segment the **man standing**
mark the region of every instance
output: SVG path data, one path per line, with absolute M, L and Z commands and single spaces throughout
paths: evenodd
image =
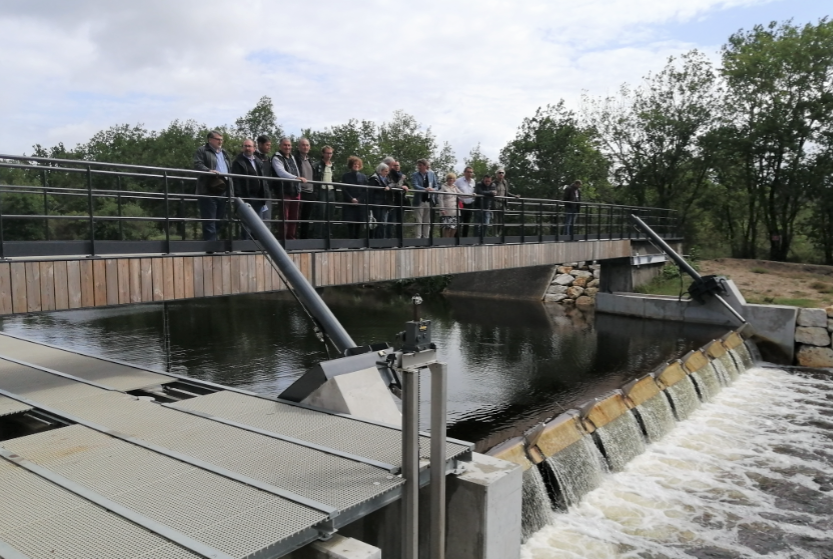
M 580 205 L 581 197 L 580 192 L 582 184 L 580 180 L 577 180 L 565 189 L 563 199 L 566 211 L 564 235 L 572 237 L 573 232 L 572 230 L 578 213 L 580 209 Z
M 403 209 L 407 201 L 406 196 L 409 190 L 406 182 L 407 178 L 405 174 L 401 172 L 401 164 L 392 157 L 387 157 L 382 161 L 389 166 L 388 184 L 391 190 L 391 207 L 388 213 L 384 234 L 384 238 L 400 238 L 402 234 L 403 213 Z
M 305 182 L 301 185 L 300 198 L 300 218 L 302 222 L 300 228 L 300 239 L 310 239 L 313 228 L 310 221 L 315 213 L 318 199 L 318 187 L 310 182 Z M 312 161 L 309 156 L 309 153 L 311 148 L 309 140 L 305 138 L 301 138 L 298 142 L 297 149 L 294 155 L 299 175 L 308 181 L 313 180 L 313 172 Z
M 247 138 L 243 143 L 241 152 L 232 163 L 231 170 L 232 174 L 251 176 L 247 179 L 237 178 L 235 182 L 235 194 L 250 205 L 262 220 L 267 201 L 265 184 L 262 179 L 263 173 L 261 163 L 255 156 L 255 149 L 254 142 Z M 240 238 L 244 240 L 250 238 L 244 227 L 240 233 Z
M 474 172 L 472 166 L 467 166 L 464 170 L 463 176 L 458 178 L 455 182 L 455 186 L 465 195 L 458 198 L 462 203 L 462 207 L 460 211 L 460 219 L 464 225 L 462 227 L 458 226 L 458 231 L 460 236 L 464 237 L 468 236 L 469 228 L 469 223 L 471 222 L 475 207 L 475 199 L 473 195 L 475 187 Z
M 478 224 L 475 229 L 475 235 L 479 237 L 487 235 L 487 230 L 491 220 L 492 210 L 494 204 L 496 193 L 496 185 L 492 183 L 492 177 L 488 174 L 483 176 L 481 182 L 476 185 L 475 192 L 478 196 L 474 205 L 479 209 L 478 216 Z
M 312 167 L 313 171 L 313 180 L 323 183 L 318 186 L 318 200 L 319 202 L 317 210 L 312 214 L 314 218 L 323 220 L 323 223 L 318 223 L 314 228 L 314 234 L 319 238 L 324 238 L 327 230 L 327 223 L 332 221 L 334 214 L 335 206 L 334 187 L 332 183 L 333 179 L 333 168 L 332 159 L 334 152 L 333 148 L 327 145 L 322 148 L 320 160 L 315 162 Z
M 431 201 L 434 192 L 440 189 L 435 173 L 429 169 L 429 163 L 427 159 L 419 159 L 417 162 L 417 171 L 413 173 L 411 182 L 414 190 L 414 198 L 412 203 L 414 210 L 416 221 L 416 238 L 426 238 L 430 237 Z
M 495 234 L 498 235 L 504 234 L 503 230 L 504 220 L 504 213 L 506 206 L 506 202 L 505 198 L 512 197 L 518 199 L 519 195 L 511 193 L 509 189 L 510 187 L 509 183 L 505 176 L 505 169 L 499 168 L 496 173 L 496 178 L 493 182 L 496 189 L 496 198 L 493 209 L 492 220 L 495 227 Z
M 223 135 L 219 132 L 213 130 L 207 134 L 207 143 L 196 150 L 193 159 L 194 170 L 213 173 L 209 175 L 201 175 L 198 179 L 196 187 L 196 195 L 200 196 L 198 203 L 202 222 L 203 240 L 208 241 L 217 241 L 217 233 L 222 220 L 225 215 L 227 191 L 228 187 L 227 180 L 220 175 L 229 173 L 231 163 L 228 154 L 222 149 Z
M 255 158 L 260 162 L 262 171 L 264 177 L 272 177 L 270 158 L 272 147 L 271 139 L 265 135 L 260 135 L 257 139 L 257 148 L 254 154 Z M 268 221 L 272 219 L 272 198 L 273 188 L 276 183 L 264 179 L 264 190 L 266 201 L 265 209 L 262 209 L 261 217 L 267 222 L 267 227 L 271 227 Z
M 290 138 L 282 138 L 279 143 L 279 151 L 275 153 L 271 163 L 275 176 L 285 179 L 294 179 L 301 182 L 282 181 L 281 186 L 282 194 L 281 199 L 283 226 L 280 236 L 281 240 L 295 240 L 300 207 L 300 193 L 302 184 L 306 183 L 306 179 L 300 176 L 295 159 L 291 153 L 292 147 Z

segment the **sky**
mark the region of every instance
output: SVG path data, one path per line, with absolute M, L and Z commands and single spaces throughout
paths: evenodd
M 668 57 L 697 48 L 718 62 L 720 47 L 732 33 L 762 23 L 792 19 L 796 24 L 815 23 L 830 12 L 820 0 L 525 0 L 521 3 L 490 0 L 425 0 L 421 2 L 370 0 L 305 2 L 153 0 L 118 2 L 109 0 L 0 0 L 0 154 L 31 153 L 33 144 L 74 146 L 115 124 L 142 124 L 149 129 L 162 129 L 175 119 L 192 119 L 210 126 L 235 123 L 266 94 L 273 99 L 278 120 L 286 132 L 297 134 L 302 128 L 322 129 L 354 118 L 383 122 L 399 109 L 413 115 L 441 141 L 450 143 L 461 161 L 476 144 L 493 160 L 536 108 L 562 100 L 577 110 L 583 92 L 593 96 L 613 95 L 624 82 L 635 84 L 648 72 L 661 70 Z

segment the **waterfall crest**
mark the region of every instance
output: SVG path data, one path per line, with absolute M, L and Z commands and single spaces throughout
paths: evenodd
M 635 408 L 642 422 L 649 442 L 656 442 L 673 429 L 676 423 L 671 406 L 667 398 L 663 394 L 659 394 L 644 402 Z
M 622 471 L 627 463 L 645 450 L 645 443 L 642 432 L 635 417 L 632 413 L 625 413 L 614 420 L 595 431 L 602 447 L 611 471 L 615 472 Z
M 689 376 L 665 390 L 671 402 L 677 420 L 680 421 L 687 419 L 700 405 L 700 401 L 697 395 L 695 387 L 691 378 Z
M 565 509 L 570 506 L 578 504 L 582 497 L 601 483 L 604 475 L 608 470 L 607 465 L 601 453 L 590 436 L 584 436 L 578 441 L 546 460 L 544 464 L 553 474 L 557 482 L 557 492 L 559 501 L 556 505 L 560 508 Z

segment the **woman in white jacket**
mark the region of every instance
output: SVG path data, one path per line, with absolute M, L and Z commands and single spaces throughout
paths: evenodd
M 463 194 L 454 183 L 457 177 L 455 173 L 448 173 L 445 178 L 445 183 L 438 194 L 439 202 L 438 206 L 441 214 L 441 231 L 442 237 L 454 237 L 456 232 L 458 221 L 458 196 Z

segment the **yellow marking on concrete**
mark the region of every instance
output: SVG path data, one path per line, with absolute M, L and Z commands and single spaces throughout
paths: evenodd
M 563 415 L 549 422 L 544 428 L 537 442 L 537 446 L 546 458 L 554 455 L 575 442 L 581 439 L 584 434 L 582 427 L 575 416 Z
M 678 360 L 669 364 L 656 379 L 660 386 L 665 389 L 683 380 L 687 375 L 687 373 Z
M 731 350 L 743 344 L 744 343 L 742 337 L 736 332 L 732 332 L 724 337 L 722 341 L 723 345 L 728 349 L 726 350 Z
M 700 350 L 696 350 L 691 352 L 683 358 L 683 367 L 690 373 L 698 371 L 709 364 L 709 358 Z
M 584 418 L 585 427 L 589 423 L 592 427 L 596 429 L 600 428 L 628 412 L 629 408 L 622 394 L 615 394 L 598 402 Z
M 726 348 L 720 341 L 714 341 L 706 347 L 705 351 L 708 356 L 715 359 L 720 357 L 726 354 L 728 350 Z
M 526 451 L 523 439 L 519 438 L 515 438 L 505 442 L 489 452 L 490 456 L 514 463 L 520 466 L 525 470 L 529 469 L 533 464 L 528 457 Z
M 631 409 L 641 404 L 660 393 L 661 389 L 652 375 L 647 375 L 639 380 L 628 388 L 626 395 L 626 402 Z

